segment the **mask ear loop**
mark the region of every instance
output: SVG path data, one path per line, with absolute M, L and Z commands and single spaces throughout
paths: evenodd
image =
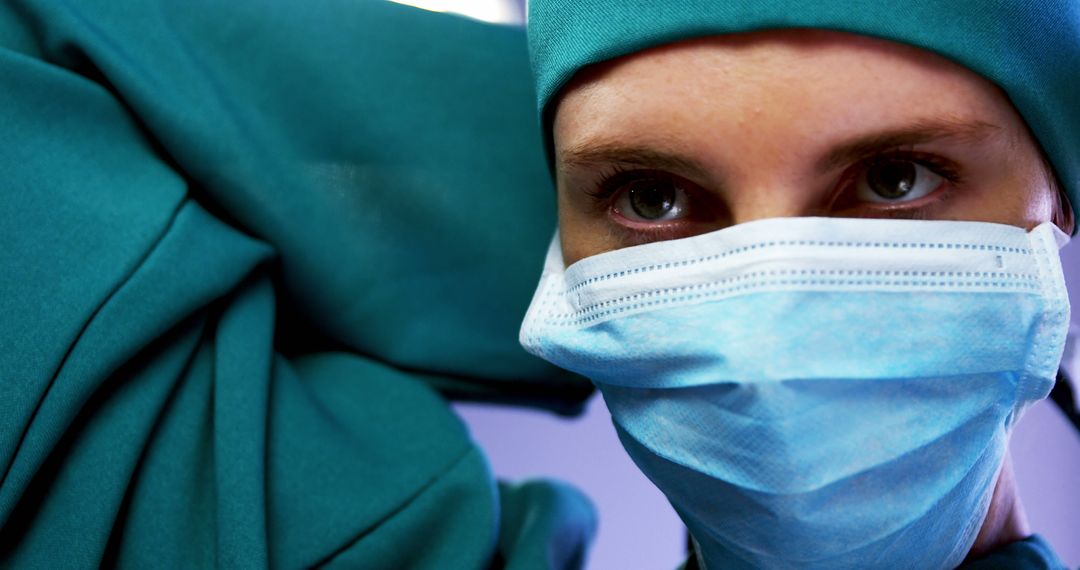
M 1056 382 L 1050 394 L 1051 400 L 1055 403 L 1077 431 L 1080 434 L 1080 405 L 1077 405 L 1076 400 L 1080 395 L 1080 391 L 1075 390 L 1075 384 L 1070 375 L 1064 369 L 1060 369 L 1057 377 Z
M 1049 397 L 1080 434 L 1080 370 L 1080 325 L 1071 324 L 1066 338 L 1064 353 L 1055 382 Z M 1057 191 L 1058 203 L 1052 222 L 1064 233 L 1064 240 L 1060 234 L 1057 236 L 1059 248 L 1068 243 L 1070 235 L 1075 229 L 1075 217 L 1070 199 L 1058 183 L 1050 165 L 1044 158 L 1044 164 L 1049 182 Z
M 1080 326 L 1074 325 L 1070 327 L 1066 342 L 1065 353 L 1057 375 L 1055 384 L 1050 393 L 1050 398 L 1072 424 L 1075 429 L 1080 433 L 1080 388 L 1077 384 L 1080 379 L 1080 348 Z
M 1080 325 L 1071 324 L 1065 342 L 1064 352 L 1055 381 L 1049 397 L 1080 434 L 1080 371 Z M 1069 232 L 1074 229 L 1075 219 L 1069 198 L 1057 183 L 1047 164 L 1048 181 L 1058 189 L 1058 208 L 1052 221 L 1061 231 L 1055 235 L 1059 248 L 1064 247 L 1070 240 Z

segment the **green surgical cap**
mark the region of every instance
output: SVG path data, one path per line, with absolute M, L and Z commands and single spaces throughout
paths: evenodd
M 1045 151 L 1076 213 L 1080 200 L 1080 21 L 1080 0 L 904 0 L 888 2 L 865 0 L 650 0 L 529 0 L 528 37 L 540 113 L 550 151 L 551 103 L 562 86 L 581 68 L 658 45 L 703 36 L 783 28 L 815 28 L 851 32 L 909 44 L 935 52 L 973 70 L 1003 88 Z

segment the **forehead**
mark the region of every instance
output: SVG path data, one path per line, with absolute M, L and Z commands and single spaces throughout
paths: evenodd
M 552 128 L 557 151 L 585 143 L 637 141 L 689 148 L 737 142 L 762 151 L 778 144 L 789 150 L 793 143 L 814 144 L 850 137 L 869 127 L 885 127 L 945 117 L 952 121 L 982 121 L 1013 129 L 1022 124 L 1001 90 L 974 72 L 928 51 L 899 43 L 846 33 L 817 30 L 780 30 L 705 38 L 670 44 L 586 68 L 567 86 L 557 104 Z

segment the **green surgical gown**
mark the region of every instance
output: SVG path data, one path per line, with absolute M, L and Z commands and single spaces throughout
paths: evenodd
M 535 116 L 523 31 L 373 0 L 10 0 L 0 3 L 0 460 L 0 567 L 36 568 L 305 567 L 320 565 L 357 568 L 571 568 L 579 566 L 596 521 L 587 500 L 555 481 L 497 485 L 486 460 L 446 401 L 462 397 L 574 413 L 589 394 L 588 384 L 523 353 L 516 335 L 554 225 L 554 205 Z

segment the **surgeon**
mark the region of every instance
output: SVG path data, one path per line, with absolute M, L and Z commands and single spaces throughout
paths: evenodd
M 1055 382 L 1069 323 L 1069 305 L 1058 251 L 1073 233 L 1080 180 L 1080 108 L 1074 103 L 1080 80 L 1080 5 L 1070 0 L 990 2 L 940 0 L 881 3 L 742 1 L 597 2 L 533 0 L 527 27 L 540 112 L 557 189 L 558 222 L 539 285 L 519 334 L 523 347 L 557 365 L 589 377 L 602 393 L 624 447 L 643 472 L 664 492 L 690 531 L 694 552 L 686 568 L 1063 568 L 1048 544 L 1028 528 L 1012 474 L 1007 447 L 1011 428 L 1032 403 L 1047 396 Z

